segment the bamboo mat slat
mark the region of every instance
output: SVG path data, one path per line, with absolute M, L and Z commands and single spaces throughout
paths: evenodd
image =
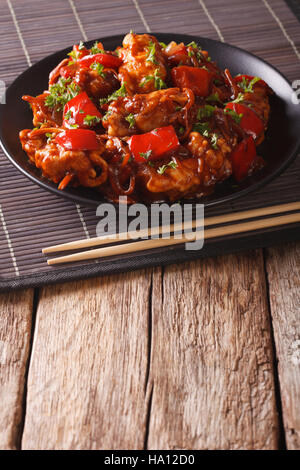
M 138 32 L 151 31 L 194 34 L 225 41 L 254 53 L 273 64 L 292 81 L 300 78 L 300 30 L 298 18 L 283 0 L 254 0 L 250 2 L 231 0 L 222 3 L 217 0 L 167 0 L 154 2 L 147 0 L 113 0 L 109 1 L 87 0 L 52 0 L 51 4 L 45 0 L 0 0 L 0 79 L 5 81 L 7 86 L 24 70 L 31 64 L 56 51 L 77 42 L 117 34 L 124 34 L 131 29 Z M 36 285 L 43 283 L 90 276 L 101 272 L 106 273 L 117 269 L 117 261 L 108 262 L 96 261 L 85 262 L 81 265 L 63 267 L 47 266 L 45 256 L 40 252 L 43 247 L 83 238 L 96 236 L 96 225 L 99 220 L 92 208 L 80 207 L 42 190 L 17 171 L 0 151 L 0 289 Z M 207 216 L 300 200 L 300 162 L 299 157 L 285 173 L 261 190 L 240 200 L 207 210 Z M 131 258 L 122 257 L 120 270 L 132 269 L 143 265 L 141 257 Z M 272 229 L 264 233 L 266 244 L 272 239 Z M 160 255 L 162 262 L 166 262 L 167 255 L 158 254 L 151 262 L 158 262 Z M 260 233 L 252 237 L 259 247 Z M 168 250 L 171 261 L 175 250 Z M 245 247 L 248 240 L 245 236 Z

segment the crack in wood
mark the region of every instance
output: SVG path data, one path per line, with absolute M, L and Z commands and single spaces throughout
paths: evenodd
M 30 366 L 34 336 L 36 319 L 37 312 L 39 299 L 39 288 L 35 288 L 34 291 L 32 310 L 32 319 L 30 336 L 29 343 L 29 348 L 26 365 L 25 372 L 24 381 L 24 385 L 22 401 L 22 416 L 19 429 L 19 433 L 18 433 L 16 446 L 20 451 L 22 448 L 22 440 L 25 423 L 27 404 L 27 391 L 28 377 Z
M 276 406 L 278 414 L 278 423 L 279 427 L 278 431 L 278 449 L 286 450 L 287 449 L 285 432 L 283 420 L 282 403 L 280 388 L 280 382 L 278 370 L 278 360 L 275 340 L 274 335 L 274 331 L 272 317 L 272 312 L 270 298 L 270 289 L 268 272 L 266 260 L 266 248 L 262 249 L 263 259 L 264 272 L 265 276 L 265 286 L 266 294 L 269 316 L 270 329 L 270 333 L 273 355 L 273 369 L 274 373 L 273 375 Z

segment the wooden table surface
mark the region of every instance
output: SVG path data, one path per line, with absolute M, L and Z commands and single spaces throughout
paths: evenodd
M 207 259 L 194 262 L 63 284 L 0 294 L 0 449 L 261 449 L 300 449 L 300 241 L 293 244 Z M 298 23 L 284 2 L 280 0 L 247 2 L 232 1 L 223 8 L 214 0 L 189 2 L 185 10 L 180 1 L 159 2 L 156 9 L 147 1 L 110 2 L 61 0 L 36 2 L 8 0 L 1 3 L 3 50 L 12 60 L 2 62 L 5 80 L 11 80 L 29 65 L 55 50 L 80 38 L 86 40 L 132 29 L 195 33 L 232 43 L 251 50 L 280 68 L 291 80 L 299 78 Z M 110 10 L 114 5 L 115 15 L 111 18 Z
M 151 269 L 89 280 L 1 294 L 0 351 L 0 449 L 257 449 L 300 448 L 300 338 L 299 333 L 300 289 L 300 242 L 290 245 L 201 260 L 181 265 Z

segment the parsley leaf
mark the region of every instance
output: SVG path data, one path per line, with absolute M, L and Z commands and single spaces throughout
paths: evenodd
M 104 68 L 104 65 L 101 64 L 97 62 L 95 62 L 90 65 L 90 69 L 91 69 L 97 72 L 99 76 L 103 77 L 104 79 L 105 77 L 105 73 L 103 72 Z
M 238 93 L 238 95 L 236 99 L 231 102 L 233 103 L 238 103 L 244 100 L 244 98 L 243 93 Z
M 96 41 L 93 45 L 90 50 L 90 52 L 92 55 L 100 53 L 104 53 L 105 52 L 104 50 L 99 48 L 98 46 L 98 42 Z
M 163 165 L 157 169 L 157 173 L 161 175 L 163 175 L 165 171 L 169 168 L 176 169 L 177 167 L 177 163 L 173 160 L 172 160 L 167 164 Z
M 125 117 L 125 119 L 129 124 L 129 128 L 130 128 L 134 127 L 135 123 L 135 119 L 134 114 L 130 113 L 132 114 L 129 114 L 129 115 Z
M 235 111 L 225 107 L 224 112 L 225 113 L 231 116 L 234 121 L 238 124 L 239 124 L 243 116 L 243 114 L 239 114 L 235 112 Z
M 71 109 L 67 111 L 64 115 L 64 119 L 67 120 L 71 119 L 72 117 L 72 113 Z
M 213 148 L 216 149 L 218 148 L 217 142 L 218 140 L 218 135 L 215 133 L 214 132 L 210 138 L 211 143 Z
M 213 114 L 215 109 L 215 107 L 210 105 L 204 105 L 204 106 L 198 109 L 197 118 L 199 120 L 206 118 L 210 118 Z
M 45 100 L 45 104 L 48 108 L 53 109 L 54 107 L 58 111 L 62 110 L 65 104 L 80 93 L 81 91 L 80 87 L 74 82 L 71 83 L 71 79 L 66 79 L 61 77 L 58 82 L 50 86 L 49 91 L 49 95 L 46 96 Z
M 109 109 L 105 115 L 104 115 L 103 119 L 105 122 L 112 113 L 111 109 L 110 111 Z
M 209 122 L 199 123 L 201 122 L 199 122 L 194 124 L 193 129 L 194 132 L 198 132 L 202 134 L 204 134 L 205 131 L 209 132 L 210 131 L 210 127 Z
M 148 49 L 148 56 L 146 60 L 146 61 L 150 61 L 154 64 L 158 64 L 158 62 L 155 56 L 156 50 L 156 46 L 154 42 L 152 41 L 150 41 Z
M 201 50 L 202 49 L 201 46 L 200 46 L 194 41 L 190 42 L 188 45 L 187 43 L 187 47 L 191 47 L 195 49 Z
M 242 78 L 242 81 L 240 82 L 239 83 L 240 88 L 246 93 L 248 92 L 253 93 L 253 87 L 255 84 L 256 83 L 261 80 L 259 77 L 254 77 L 248 82 L 244 75 Z
M 154 77 L 153 75 L 151 75 L 144 77 L 140 84 L 141 87 L 145 87 L 143 86 L 148 82 L 152 80 L 154 80 L 154 85 L 156 90 L 160 90 L 167 87 L 166 86 L 165 82 L 161 79 L 159 72 L 159 69 L 156 69 L 154 73 Z
M 46 133 L 45 135 L 47 138 L 47 144 L 48 144 L 52 141 L 53 135 L 52 133 Z
M 121 87 L 109 96 L 106 98 L 101 98 L 100 101 L 100 105 L 102 105 L 118 99 L 120 97 L 125 97 L 127 93 L 127 91 L 125 85 L 126 82 L 124 82 Z
M 222 102 L 219 97 L 216 93 L 209 95 L 206 99 L 207 102 L 217 102 L 222 103 Z
M 143 158 L 147 160 L 148 160 L 152 153 L 152 150 L 148 150 L 147 152 L 139 152 L 139 155 Z
M 90 126 L 94 126 L 100 122 L 100 118 L 97 116 L 90 115 L 86 115 L 84 118 L 83 123 L 86 125 Z
M 74 61 L 75 61 L 79 58 L 80 54 L 79 50 L 72 50 L 71 52 L 66 55 L 70 56 L 73 60 Z

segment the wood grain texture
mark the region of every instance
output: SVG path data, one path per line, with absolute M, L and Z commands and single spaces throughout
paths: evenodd
M 28 378 L 27 406 L 22 444 L 22 449 L 122 449 L 143 448 L 147 413 L 147 398 L 145 391 L 148 356 L 148 306 L 152 275 L 151 270 L 43 288 L 38 308 L 32 355 Z
M 284 425 L 286 438 L 287 448 L 300 450 L 300 243 L 298 242 L 284 246 L 266 249 L 266 264 L 269 282 L 270 301 L 278 367 Z
M 2 294 L 0 296 L 0 407 L 0 449 L 16 449 L 19 443 L 23 412 L 22 412 L 26 369 L 29 351 L 31 331 L 33 296 L 33 289 L 29 289 L 24 291 L 20 291 Z
M 159 273 L 154 277 L 153 290 L 152 349 L 149 388 L 153 387 L 153 394 L 148 441 L 149 449 L 276 449 L 278 439 L 278 425 L 274 391 L 272 350 L 263 261 L 261 251 L 208 259 L 183 265 L 167 267 L 161 280 Z

